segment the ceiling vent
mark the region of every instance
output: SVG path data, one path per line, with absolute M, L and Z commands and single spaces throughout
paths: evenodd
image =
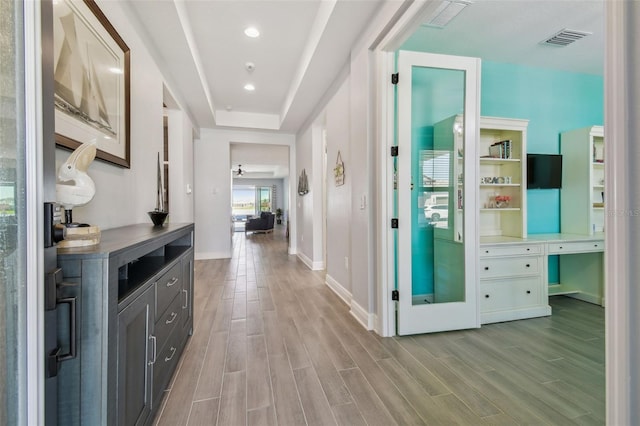
M 567 29 L 563 29 L 547 39 L 541 42 L 541 44 L 546 45 L 561 47 L 563 47 L 573 43 L 587 36 L 593 34 L 590 32 L 573 30 Z
M 470 1 L 460 0 L 444 0 L 428 20 L 422 25 L 437 28 L 443 28 L 469 5 L 472 3 Z

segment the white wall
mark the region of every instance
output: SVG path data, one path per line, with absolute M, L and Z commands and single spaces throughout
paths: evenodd
M 353 158 L 359 160 L 351 162 L 351 266 L 351 281 L 352 305 L 357 305 L 357 311 L 368 313 L 366 318 L 359 318 L 370 329 L 374 327 L 373 314 L 375 310 L 375 296 L 374 274 L 375 250 L 373 246 L 374 218 L 373 185 L 372 172 L 375 168 L 373 155 L 375 148 L 370 130 L 371 123 L 369 106 L 374 104 L 371 92 L 369 54 L 368 50 L 364 49 L 352 54 L 351 65 L 351 72 L 355 77 L 350 80 L 350 147 Z
M 358 152 L 358 158 L 350 156 L 350 79 L 347 78 L 329 103 L 326 108 L 327 166 L 327 248 L 326 260 L 327 282 L 332 280 L 347 292 L 351 294 L 351 277 L 349 272 L 351 265 L 351 227 L 352 223 L 351 210 L 351 192 L 354 173 L 354 163 L 367 162 Z M 333 172 L 339 150 L 345 169 L 344 185 L 336 186 Z
M 297 190 L 292 192 L 292 204 L 295 199 L 297 215 L 297 241 L 298 255 L 311 269 L 315 258 L 314 251 L 314 236 L 313 232 L 314 210 L 314 205 L 313 200 L 315 187 L 312 163 L 312 129 L 310 128 L 297 138 L 296 149 L 296 165 L 297 173 L 292 175 L 291 182 L 297 189 L 298 178 L 304 169 L 308 177 L 309 193 L 302 196 L 297 194 Z
M 282 145 L 290 146 L 290 167 L 291 173 L 295 173 L 295 160 L 296 156 L 294 144 L 295 139 L 294 135 L 262 132 L 246 130 L 202 129 L 198 140 L 194 142 L 195 198 L 195 258 L 200 259 L 231 258 L 231 195 L 232 185 L 230 143 L 244 143 Z M 295 208 L 290 213 L 291 219 L 295 221 Z M 291 227 L 290 232 L 295 239 L 295 227 Z M 293 243 L 290 252 L 295 252 L 296 248 Z
M 96 160 L 90 165 L 88 172 L 96 186 L 96 194 L 93 200 L 85 206 L 74 208 L 73 213 L 74 221 L 88 223 L 99 226 L 102 230 L 135 223 L 151 223 L 146 213 L 156 207 L 156 190 L 157 152 L 163 153 L 163 78 L 161 73 L 128 18 L 128 14 L 119 2 L 107 1 L 97 1 L 101 9 L 130 49 L 130 102 L 131 124 L 130 134 L 131 168 L 125 169 Z M 71 153 L 62 149 L 56 149 L 56 165 L 58 169 Z
M 193 127 L 188 117 L 184 112 L 177 110 L 167 110 L 168 125 L 169 189 L 169 213 L 168 221 L 175 223 L 185 223 L 194 221 L 194 197 L 193 190 L 194 182 L 193 159 Z

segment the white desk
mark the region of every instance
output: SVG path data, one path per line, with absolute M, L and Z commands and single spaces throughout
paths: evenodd
M 604 305 L 603 285 L 604 281 L 604 233 L 591 236 L 570 234 L 542 234 L 532 235 L 525 239 L 509 237 L 480 237 L 480 295 L 481 323 L 487 323 L 551 315 L 551 309 L 548 303 L 548 295 L 566 295 L 592 303 Z M 560 283 L 550 285 L 548 281 L 549 255 L 560 255 Z

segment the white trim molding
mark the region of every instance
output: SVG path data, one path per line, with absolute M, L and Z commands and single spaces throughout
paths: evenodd
M 374 330 L 375 321 L 376 317 L 374 313 L 370 313 L 356 302 L 352 299 L 350 312 L 353 317 L 364 327 L 368 330 Z
M 604 77 L 605 99 L 605 158 L 605 191 L 608 195 L 605 218 L 605 297 L 607 304 L 605 312 L 606 380 L 606 424 L 625 425 L 637 423 L 638 405 L 631 402 L 638 400 L 640 379 L 638 369 L 631 367 L 637 363 L 637 332 L 629 325 L 638 323 L 638 298 L 631 295 L 630 286 L 636 284 L 640 273 L 637 262 L 639 229 L 637 211 L 640 200 L 637 194 L 638 173 L 634 166 L 640 157 L 636 141 L 640 131 L 636 120 L 630 118 L 630 113 L 637 112 L 637 106 L 640 102 L 640 89 L 635 81 L 639 66 L 634 39 L 640 34 L 637 26 L 640 21 L 640 9 L 636 2 L 606 1 L 605 6 L 605 73 Z
M 341 284 L 328 274 L 327 274 L 325 278 L 325 284 L 339 297 L 349 306 L 352 307 L 352 294 Z
M 304 253 L 301 252 L 297 253 L 297 257 L 310 269 L 315 271 L 318 270 L 324 270 L 325 266 L 323 261 L 313 261 L 307 256 Z

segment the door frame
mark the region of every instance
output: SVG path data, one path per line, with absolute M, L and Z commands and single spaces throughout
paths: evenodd
M 47 82 L 43 78 L 44 68 L 50 65 L 43 54 L 43 26 L 49 26 L 46 21 L 52 14 L 52 3 L 45 0 L 41 2 L 23 2 L 24 29 L 25 103 L 25 187 L 28 195 L 26 201 L 26 300 L 36 302 L 26 304 L 26 396 L 26 402 L 24 424 L 45 424 L 45 398 L 44 394 L 45 380 L 44 361 L 45 357 L 44 338 L 44 282 L 45 264 L 43 223 L 44 221 L 45 173 L 55 168 L 55 158 L 50 158 L 44 147 L 45 140 L 44 135 L 49 133 L 53 134 L 53 128 L 44 127 L 53 123 L 46 119 L 48 115 L 53 116 L 53 107 L 49 114 L 44 110 L 43 89 Z M 46 193 L 48 199 L 53 194 Z M 47 147 L 53 152 L 54 147 Z
M 396 335 L 395 302 L 391 300 L 391 293 L 395 286 L 393 241 L 395 232 L 388 225 L 393 213 L 393 163 L 388 151 L 395 141 L 394 124 L 394 95 L 390 77 L 394 70 L 394 52 L 420 24 L 422 17 L 435 11 L 440 1 L 413 1 L 395 21 L 390 29 L 385 28 L 379 36 L 379 41 L 371 48 L 376 71 L 375 96 L 377 109 L 375 113 L 377 145 L 378 167 L 381 172 L 376 183 L 379 197 L 376 222 L 378 270 L 377 302 L 378 320 L 377 329 L 380 335 L 387 337 Z M 630 293 L 630 256 L 627 252 L 630 217 L 607 215 L 605 226 L 616 233 L 616 239 L 605 237 L 606 251 L 611 255 L 605 256 L 605 280 L 617 284 L 605 287 L 605 297 L 607 302 L 605 332 L 606 360 L 606 408 L 607 424 L 629 424 L 631 420 L 631 404 L 629 382 L 633 357 L 629 341 L 630 333 L 629 321 L 632 313 Z M 627 49 L 627 35 L 632 29 L 627 25 L 628 5 L 623 2 L 604 2 L 605 26 L 605 71 L 604 75 L 605 95 L 605 138 L 614 142 L 607 145 L 607 156 L 615 166 L 607 169 L 605 190 L 620 197 L 609 197 L 612 212 L 627 208 L 627 196 L 630 188 L 627 182 L 629 171 L 624 167 L 626 150 L 616 149 L 629 146 L 626 118 L 629 110 L 626 83 L 628 54 Z M 633 377 L 636 387 L 640 379 L 637 375 Z

